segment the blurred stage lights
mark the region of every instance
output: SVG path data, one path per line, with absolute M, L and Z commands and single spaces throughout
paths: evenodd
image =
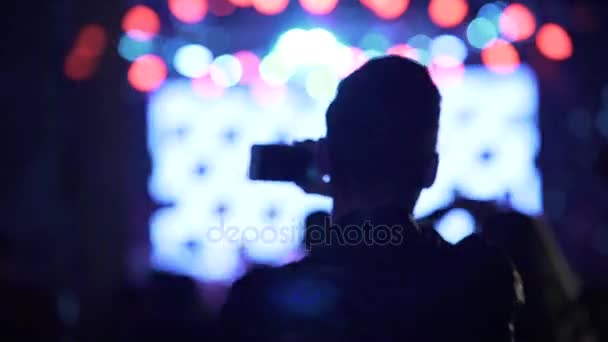
M 118 45 L 118 51 L 120 56 L 129 61 L 133 61 L 137 58 L 141 56 L 146 54 L 150 54 L 153 50 L 154 44 L 152 40 L 139 40 L 133 39 L 130 35 L 126 34 L 120 38 Z
M 252 5 L 258 12 L 262 14 L 271 16 L 272 15 L 276 15 L 282 13 L 286 9 L 289 4 L 289 0 L 252 0 Z
M 106 49 L 108 39 L 107 34 L 104 28 L 97 24 L 90 24 L 84 26 L 79 32 L 71 50 L 66 57 L 64 64 L 64 72 L 67 78 L 77 81 L 86 80 L 92 78 L 97 70 L 99 59 Z
M 466 33 L 467 39 L 470 45 L 478 49 L 481 49 L 494 40 L 498 38 L 498 32 L 496 27 L 489 19 L 482 17 L 474 19 L 468 26 Z
M 428 10 L 431 20 L 438 26 L 444 28 L 451 28 L 460 24 L 465 18 L 468 12 L 468 4 L 466 0 L 431 0 L 429 4 Z
M 179 20 L 187 24 L 194 24 L 199 22 L 203 20 L 207 13 L 208 9 L 208 4 L 207 0 L 168 0 L 169 9 L 173 16 Z
M 410 3 L 410 0 L 361 0 L 361 3 L 368 8 L 377 16 L 383 19 L 388 20 L 396 19 L 400 17 L 407 9 Z
M 128 80 L 132 87 L 137 90 L 143 92 L 148 92 L 153 91 L 160 87 L 167 77 L 167 68 L 163 60 L 159 57 L 155 55 L 145 55 L 136 59 L 129 68 L 128 73 Z
M 474 218 L 469 212 L 464 209 L 459 208 L 455 208 L 446 213 L 438 222 L 435 228 L 442 237 L 445 240 L 450 243 L 455 244 L 473 233 L 474 233 L 476 224 Z
M 542 26 L 539 30 L 536 37 L 536 45 L 539 50 L 546 58 L 559 61 L 567 59 L 573 54 L 573 47 L 571 39 L 568 33 L 559 25 L 553 23 L 549 23 Z
M 530 10 L 522 4 L 518 3 L 513 3 L 505 8 L 500 16 L 499 23 L 500 32 L 507 40 L 514 41 L 520 41 L 528 39 L 534 34 L 536 27 L 536 19 Z
M 213 62 L 210 68 L 209 73 L 212 80 L 218 85 L 225 88 L 231 87 L 237 85 L 241 79 L 243 74 L 243 69 L 239 59 L 229 54 L 225 54 L 217 57 Z
M 481 58 L 485 66 L 492 71 L 497 73 L 504 74 L 510 73 L 514 71 L 519 67 L 520 61 L 519 53 L 518 52 L 513 45 L 506 41 L 501 39 L 497 39 L 484 48 L 481 53 Z
M 432 40 L 430 46 L 430 56 L 433 63 L 443 67 L 455 67 L 464 63 L 468 53 L 465 43 L 458 37 L 451 35 L 441 35 Z
M 243 70 L 243 74 L 239 83 L 243 85 L 247 85 L 251 84 L 257 80 L 259 76 L 259 72 L 260 58 L 254 53 L 250 51 L 244 50 L 235 53 L 234 56 L 238 58 Z
M 338 3 L 338 0 L 298 0 L 303 9 L 312 14 L 317 15 L 326 15 L 332 12 L 336 7 Z
M 388 39 L 383 35 L 379 33 L 369 33 L 364 35 L 359 44 L 359 47 L 365 50 L 371 50 L 384 51 L 391 45 Z
M 306 82 L 306 91 L 310 97 L 318 101 L 326 103 L 332 100 L 335 96 L 339 80 L 338 77 L 334 71 L 326 68 L 319 68 L 319 69 L 311 72 L 307 75 Z
M 158 15 L 154 10 L 147 6 L 143 5 L 136 5 L 127 11 L 122 20 L 122 30 L 135 40 L 149 40 L 158 34 L 160 30 L 160 20 Z
M 498 28 L 501 15 L 505 7 L 505 5 L 501 2 L 496 2 L 490 3 L 484 5 L 479 9 L 477 17 L 480 18 L 484 18 L 488 20 L 497 28 Z
M 213 60 L 213 54 L 209 49 L 201 45 L 195 44 L 190 44 L 181 47 L 176 51 L 173 62 L 176 71 L 182 75 L 189 78 L 198 78 L 207 74 L 209 67 Z

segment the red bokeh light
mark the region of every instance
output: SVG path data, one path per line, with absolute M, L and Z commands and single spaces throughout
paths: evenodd
M 200 78 L 194 79 L 192 81 L 192 85 L 193 89 L 196 93 L 202 97 L 207 98 L 216 98 L 221 97 L 224 93 L 225 89 L 221 86 L 217 84 L 207 75 Z
M 67 78 L 76 81 L 80 81 L 89 79 L 93 77 L 97 69 L 98 63 L 98 59 L 85 56 L 81 55 L 76 51 L 74 50 L 67 55 L 64 66 L 64 72 Z
M 122 29 L 134 39 L 141 40 L 148 40 L 160 32 L 160 20 L 158 15 L 155 11 L 148 7 L 143 5 L 137 5 L 128 10 L 122 20 Z
M 240 62 L 242 66 L 243 70 L 243 74 L 241 79 L 239 83 L 243 85 L 251 84 L 258 79 L 259 71 L 260 58 L 255 54 L 253 52 L 244 50 L 235 53 L 234 55 Z
M 389 20 L 398 18 L 406 11 L 409 5 L 410 1 L 408 0 L 364 0 L 363 4 L 369 8 L 380 18 Z
M 234 13 L 236 9 L 234 4 L 227 0 L 209 0 L 209 12 L 217 16 L 226 16 L 230 15 Z
M 555 60 L 564 60 L 570 58 L 573 52 L 573 46 L 572 41 L 568 33 L 559 25 L 553 23 L 549 23 L 542 26 L 536 36 L 536 45 L 540 52 L 547 58 Z
M 244 8 L 252 6 L 253 0 L 228 0 L 235 6 Z
M 208 4 L 207 0 L 168 0 L 169 8 L 172 14 L 179 20 L 185 23 L 192 24 L 200 22 L 206 16 L 208 9 Z
M 160 87 L 167 77 L 167 68 L 163 60 L 159 57 L 155 55 L 145 55 L 136 59 L 129 68 L 128 73 L 128 80 L 132 87 L 139 91 L 146 92 L 152 91 Z
M 265 15 L 276 15 L 284 11 L 287 7 L 289 3 L 289 0 L 252 0 L 252 4 L 255 9 L 259 12 Z
M 504 74 L 513 72 L 520 65 L 520 58 L 518 52 L 513 45 L 506 41 L 501 39 L 497 39 L 482 50 L 481 59 L 487 68 L 495 72 Z
M 302 7 L 307 11 L 313 14 L 319 15 L 323 15 L 328 14 L 334 10 L 337 5 L 338 0 L 299 0 Z
M 536 21 L 532 12 L 525 6 L 519 3 L 515 3 L 506 7 L 500 17 L 499 22 L 500 30 L 504 37 L 512 41 L 521 41 L 530 38 L 533 34 L 536 28 Z
M 468 4 L 466 0 L 431 0 L 428 9 L 431 20 L 438 26 L 444 28 L 450 28 L 459 25 L 465 18 L 468 12 Z
M 91 24 L 83 27 L 77 36 L 74 47 L 74 52 L 85 57 L 99 57 L 104 51 L 107 44 L 107 35 L 105 30 L 102 26 L 95 24 Z
M 64 73 L 69 79 L 78 81 L 92 78 L 97 70 L 99 58 L 105 50 L 107 45 L 107 34 L 105 30 L 102 26 L 95 24 L 90 24 L 84 26 L 79 32 L 75 40 L 74 45 L 69 53 L 66 57 L 64 64 Z
M 390 55 L 394 55 L 403 57 L 411 59 L 416 59 L 418 55 L 416 49 L 406 44 L 397 44 L 387 49 L 386 53 Z

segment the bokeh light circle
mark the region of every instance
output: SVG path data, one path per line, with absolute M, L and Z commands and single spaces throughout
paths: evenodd
M 225 88 L 231 87 L 239 83 L 243 74 L 243 69 L 239 59 L 234 56 L 229 54 L 225 54 L 217 57 L 211 66 L 209 72 L 211 78 L 216 84 Z
M 88 57 L 97 57 L 103 53 L 107 44 L 107 35 L 105 29 L 101 25 L 95 24 L 90 24 L 83 27 L 80 31 L 75 41 L 74 50 L 80 55 Z
M 390 20 L 398 18 L 406 11 L 409 5 L 410 1 L 408 0 L 365 0 L 365 5 L 369 8 L 379 17 L 383 19 Z
M 549 59 L 561 61 L 570 58 L 573 52 L 573 46 L 572 41 L 568 33 L 559 24 L 549 23 L 542 26 L 539 30 L 536 37 L 536 43 L 537 47 L 542 54 Z
M 498 38 L 498 32 L 495 25 L 488 19 L 483 17 L 474 19 L 468 26 L 466 32 L 467 40 L 469 41 L 470 45 L 476 48 L 481 49 L 494 40 Z
M 320 68 L 309 73 L 306 79 L 306 90 L 310 97 L 318 101 L 325 102 L 332 100 L 336 92 L 339 80 L 338 76 L 332 70 L 325 68 Z
M 497 28 L 498 28 L 500 17 L 505 7 L 505 5 L 501 3 L 489 3 L 484 5 L 479 9 L 477 17 L 480 18 L 484 18 L 488 20 Z
M 136 5 L 127 11 L 122 20 L 122 29 L 134 39 L 139 40 L 147 40 L 158 34 L 160 30 L 160 20 L 158 15 L 154 10 L 147 6 L 143 5 Z
M 234 4 L 228 0 L 209 0 L 209 12 L 216 16 L 222 17 L 231 15 L 235 12 L 236 8 Z
M 137 58 L 143 55 L 151 53 L 153 49 L 153 42 L 150 40 L 142 41 L 134 39 L 128 35 L 124 34 L 120 39 L 118 45 L 118 51 L 121 56 L 125 59 L 129 61 L 133 61 Z
M 468 54 L 466 46 L 460 38 L 452 35 L 441 35 L 432 40 L 430 46 L 430 56 L 434 63 L 438 64 L 444 67 L 454 67 L 463 63 Z M 449 57 L 451 58 L 444 58 Z
M 128 80 L 132 87 L 138 91 L 147 92 L 157 89 L 165 80 L 167 76 L 167 68 L 163 60 L 159 56 L 148 54 L 150 55 L 145 55 L 138 58 L 130 65 L 128 72 Z
M 251 84 L 256 81 L 259 76 L 259 70 L 260 58 L 254 53 L 250 51 L 244 50 L 235 53 L 234 55 L 239 61 L 241 65 L 243 70 L 243 74 L 239 83 L 245 85 Z
M 497 39 L 482 50 L 481 57 L 483 62 L 488 69 L 496 73 L 505 74 L 513 72 L 518 68 L 520 61 L 519 53 L 512 44 L 502 39 Z
M 252 0 L 252 4 L 255 9 L 262 14 L 267 15 L 276 15 L 282 13 L 287 7 L 289 3 L 289 0 Z
M 174 17 L 183 22 L 188 24 L 192 24 L 200 22 L 206 16 L 208 9 L 208 4 L 207 0 L 169 0 L 168 2 L 170 10 Z
M 330 13 L 334 10 L 338 3 L 338 0 L 298 0 L 303 9 L 312 14 L 319 15 L 325 15 Z
M 66 56 L 64 67 L 64 72 L 67 78 L 74 81 L 81 81 L 89 79 L 93 77 L 96 71 L 97 67 L 97 59 L 80 55 L 75 51 L 73 51 Z
M 394 55 L 416 60 L 418 56 L 417 51 L 416 49 L 406 44 L 396 44 L 387 49 L 386 53 L 389 55 Z
M 438 26 L 444 28 L 450 28 L 459 25 L 465 18 L 468 12 L 468 4 L 466 0 L 432 0 L 429 4 L 428 10 L 431 20 Z
M 513 41 L 520 41 L 528 39 L 533 35 L 536 28 L 536 19 L 530 10 L 522 4 L 518 3 L 513 3 L 505 8 L 500 16 L 499 23 L 500 33 L 507 39 Z
M 209 66 L 213 60 L 212 52 L 207 48 L 201 45 L 195 44 L 190 44 L 181 47 L 176 51 L 173 62 L 175 68 L 177 72 L 186 77 L 193 78 L 198 78 L 207 74 Z

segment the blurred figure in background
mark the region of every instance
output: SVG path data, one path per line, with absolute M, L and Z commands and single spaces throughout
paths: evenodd
M 549 229 L 540 221 L 516 212 L 505 212 L 493 215 L 483 224 L 482 233 L 485 238 L 501 248 L 510 257 L 520 273 L 525 287 L 526 302 L 518 316 L 516 327 L 516 340 L 521 342 L 534 341 L 592 341 L 588 314 L 580 303 L 580 287 L 578 281 L 570 269 Z
M 448 245 L 434 233 L 420 227 L 410 217 L 421 190 L 434 182 L 438 160 L 435 150 L 439 123 L 440 95 L 424 67 L 410 60 L 392 56 L 372 60 L 340 82 L 337 95 L 327 111 L 327 149 L 331 179 L 329 193 L 333 198 L 332 225 L 328 227 L 320 241 L 310 241 L 315 251 L 302 261 L 277 269 L 267 269 L 251 272 L 235 284 L 223 311 L 220 324 L 223 340 L 239 341 L 511 341 L 513 316 L 518 300 L 515 272 L 506 258 L 474 236 L 459 246 Z

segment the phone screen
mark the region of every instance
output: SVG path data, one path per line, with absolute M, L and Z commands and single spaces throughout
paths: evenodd
M 251 160 L 249 172 L 249 178 L 254 180 L 297 182 L 305 180 L 312 165 L 312 157 L 309 151 L 303 148 L 289 145 L 253 145 L 251 152 Z

